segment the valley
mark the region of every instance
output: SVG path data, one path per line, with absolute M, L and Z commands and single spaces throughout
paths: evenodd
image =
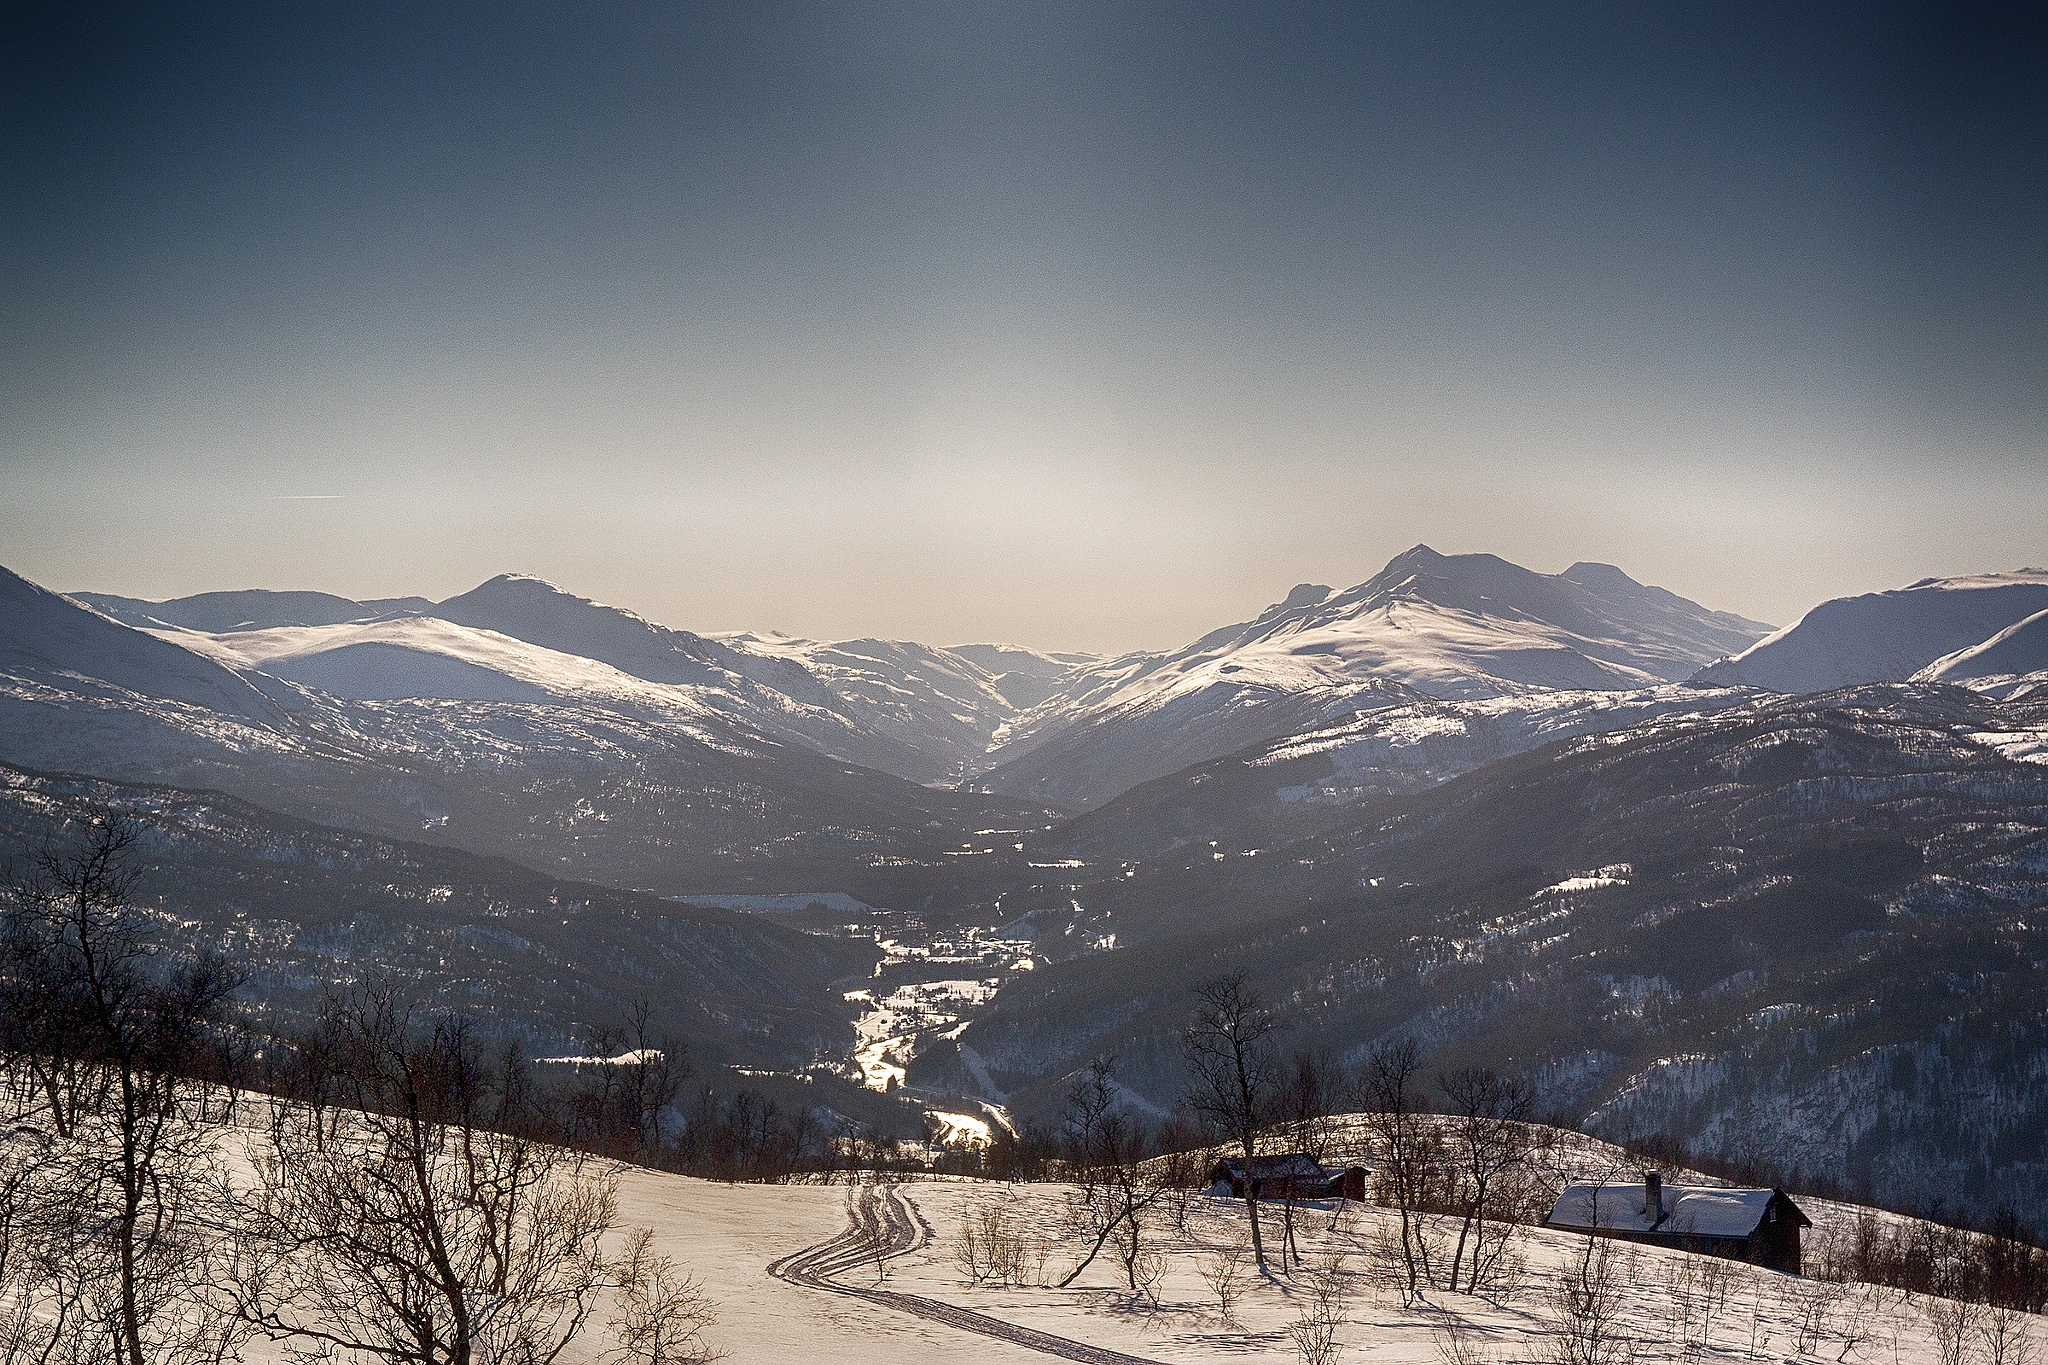
M 1531 1078 L 1548 1113 L 1615 1138 L 1659 1136 L 1906 1202 L 2048 1209 L 2048 1096 L 2038 1081 L 2048 970 L 2048 730 L 2035 571 L 1937 582 L 1822 607 L 1777 633 L 1585 563 L 1557 575 L 1416 547 L 1352 590 L 1303 585 L 1260 616 L 1169 652 L 1120 656 L 675 630 L 517 574 L 441 603 L 248 592 L 164 602 L 50 593 L 9 575 L 0 645 L 0 835 L 23 850 L 111 809 L 156 827 L 150 886 L 165 924 L 185 945 L 244 944 L 262 962 L 245 993 L 282 1024 L 373 963 L 426 998 L 474 996 L 481 1018 L 558 1056 L 644 999 L 696 1056 L 846 1121 L 959 1143 L 1057 1116 L 1069 1081 L 1092 1057 L 1115 1055 L 1125 1102 L 1157 1117 L 1180 1102 L 1177 1036 L 1195 980 L 1237 968 L 1281 1007 L 1291 1043 L 1352 1061 L 1377 1039 L 1414 1036 L 1438 1065 L 1492 1064 Z

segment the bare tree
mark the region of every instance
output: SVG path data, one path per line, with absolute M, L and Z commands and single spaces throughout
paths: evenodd
M 1070 1089 L 1065 1119 L 1068 1175 L 1072 1183 L 1068 1209 L 1068 1224 L 1088 1248 L 1076 1266 L 1058 1284 L 1068 1287 L 1107 1246 L 1114 1246 L 1132 1290 L 1141 1290 L 1142 1271 L 1148 1267 L 1145 1242 L 1147 1217 L 1166 1201 L 1171 1188 L 1170 1174 L 1163 1166 L 1148 1166 L 1145 1159 L 1146 1135 L 1143 1123 L 1118 1105 L 1112 1058 L 1097 1058 Z
M 1833 1333 L 1846 1296 L 1846 1285 L 1838 1281 L 1814 1279 L 1787 1285 L 1783 1292 L 1783 1302 L 1792 1319 L 1795 1348 L 1800 1355 L 1815 1355 L 1822 1342 Z M 1848 1354 L 1846 1345 L 1841 1355 Z
M 1015 1195 L 990 1195 L 979 1200 L 963 1214 L 955 1246 L 955 1262 L 974 1283 L 993 1282 L 1007 1287 L 1032 1282 L 1032 1256 L 1026 1229 L 1014 1213 Z
M 1471 1251 L 1469 1267 L 1464 1269 L 1464 1293 L 1478 1293 L 1483 1271 L 1505 1250 L 1505 1234 L 1511 1225 L 1503 1220 L 1497 1245 L 1489 1245 L 1487 1220 L 1490 1202 L 1498 1198 L 1501 1184 L 1519 1173 L 1529 1153 L 1528 1122 L 1534 1103 L 1533 1093 L 1519 1081 L 1498 1075 L 1490 1069 L 1473 1067 L 1438 1078 L 1449 1103 L 1451 1118 L 1448 1128 L 1450 1154 L 1455 1166 L 1454 1188 L 1461 1214 L 1459 1234 L 1449 1267 L 1449 1290 L 1458 1292 L 1468 1243 Z
M 1221 1245 L 1213 1248 L 1201 1259 L 1199 1266 L 1201 1277 L 1217 1301 L 1221 1320 L 1227 1325 L 1236 1325 L 1235 1308 L 1245 1289 L 1245 1263 L 1248 1247 L 1244 1238 L 1232 1227 Z
M 1559 1274 L 1552 1287 L 1551 1302 L 1556 1330 L 1548 1342 L 1552 1365 L 1622 1365 L 1633 1358 L 1633 1343 L 1622 1330 L 1622 1276 L 1619 1256 L 1611 1239 L 1589 1236 L 1580 1264 Z
M 609 1322 L 616 1345 L 607 1358 L 621 1365 L 707 1365 L 727 1355 L 707 1344 L 704 1333 L 717 1322 L 714 1305 L 694 1277 L 676 1267 L 670 1259 L 652 1254 L 652 1231 L 640 1228 L 631 1237 L 620 1265 L 621 1286 L 616 1314 Z
M 1928 1321 L 1935 1344 L 1940 1365 L 1964 1365 L 1972 1359 L 1978 1346 L 1986 1311 L 1981 1305 L 1963 1299 L 1932 1297 L 1924 1303 L 1923 1312 Z
M 676 1103 L 692 1071 L 683 1045 L 654 1030 L 651 1005 L 643 1001 L 635 1003 L 625 1024 L 593 1029 L 588 1044 L 595 1059 L 579 1068 L 588 1070 L 583 1085 L 570 1100 L 569 1131 L 571 1139 L 596 1151 L 628 1159 L 645 1159 L 663 1144 L 663 1114 Z
M 1302 1365 L 1328 1365 L 1337 1360 L 1343 1348 L 1336 1335 L 1348 1319 L 1347 1304 L 1349 1289 L 1347 1268 L 1341 1251 L 1327 1257 L 1310 1272 L 1297 1305 L 1297 1319 L 1287 1329 Z
M 248 1321 L 274 1336 L 405 1365 L 467 1365 L 508 1360 L 547 1365 L 577 1336 L 605 1294 L 635 1288 L 623 1277 L 653 1262 L 609 1259 L 599 1243 L 616 1224 L 616 1183 L 572 1151 L 522 1135 L 527 1077 L 515 1054 L 490 1067 L 464 1021 L 446 1018 L 419 1030 L 385 991 L 371 989 L 330 1003 L 323 1029 L 340 1070 L 337 1089 L 347 1108 L 324 1119 L 297 1103 L 272 1107 L 269 1151 L 258 1163 L 256 1189 L 243 1210 L 247 1233 L 238 1283 L 238 1308 Z
M 1428 1270 L 1428 1254 L 1419 1214 L 1433 1154 L 1430 1134 L 1420 1120 L 1420 1050 L 1413 1038 L 1375 1045 L 1369 1053 L 1359 1082 L 1367 1127 L 1376 1139 L 1383 1164 L 1377 1182 L 1398 1211 L 1404 1300 L 1414 1299 Z
M 2003 1306 L 1986 1308 L 1977 1327 L 1985 1365 L 2033 1365 L 2039 1355 L 2032 1324 L 2036 1316 L 2022 1310 Z
M 104 1329 L 105 1315 L 95 1310 L 110 1301 L 108 1267 L 93 1252 L 91 1207 L 68 1178 L 57 1143 L 31 1129 L 19 1128 L 0 1142 L 0 1363 L 51 1362 L 55 1365 L 95 1365 L 116 1360 L 114 1335 Z
M 1253 1179 L 1263 1130 L 1270 1118 L 1276 1077 L 1270 1042 L 1279 1024 L 1239 971 L 1211 979 L 1198 987 L 1196 1011 L 1183 1033 L 1182 1047 L 1189 1071 L 1188 1105 L 1243 1158 L 1245 1174 L 1244 1193 L 1255 1263 L 1261 1273 L 1267 1270 Z
M 1336 1127 L 1332 1114 L 1344 1080 L 1333 1061 L 1306 1047 L 1295 1049 L 1287 1061 L 1279 1088 L 1278 1105 L 1279 1128 L 1290 1151 L 1301 1153 L 1320 1167 L 1326 1165 L 1336 1139 Z M 1296 1212 L 1301 1192 L 1290 1178 L 1283 1187 L 1283 1215 L 1282 1270 L 1303 1262 L 1295 1236 Z
M 17 1121 L 48 1125 L 35 1206 L 60 1252 L 43 1243 L 44 1293 L 67 1317 L 61 1345 L 77 1359 L 93 1359 L 97 1342 L 123 1364 L 216 1361 L 236 1349 L 236 1331 L 206 1298 L 211 1242 L 200 1229 L 213 1186 L 208 1177 L 212 1139 L 204 1130 L 204 1075 L 217 1064 L 234 977 L 215 959 L 176 962 L 152 943 L 146 919 L 132 906 L 139 828 L 123 818 L 100 812 L 73 849 L 45 848 L 7 888 L 0 974 L 4 978 L 7 1062 L 28 1084 L 17 1091 Z

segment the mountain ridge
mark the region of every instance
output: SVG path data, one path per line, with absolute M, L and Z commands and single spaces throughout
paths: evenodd
M 1248 622 L 1217 628 L 1173 653 L 1121 655 L 1080 671 L 1068 688 L 1015 721 L 991 750 L 977 787 L 1075 808 L 1093 807 L 1128 786 L 1296 729 L 1423 698 L 1458 701 L 1554 690 L 1627 690 L 1681 681 L 1736 643 L 1760 638 L 1770 627 L 1729 613 L 1712 612 L 1665 590 L 1640 584 L 1616 567 L 1582 561 L 1560 575 L 1542 575 L 1487 554 L 1446 556 L 1420 544 L 1396 556 L 1376 575 L 1344 591 L 1305 582 Z M 1087 753 L 1086 770 L 1069 779 L 1046 760 Z M 1162 749 L 1168 731 L 1181 740 Z M 1206 728 L 1208 741 L 1188 737 Z

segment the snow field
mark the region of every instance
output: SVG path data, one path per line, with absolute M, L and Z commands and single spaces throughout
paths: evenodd
M 1225 1250 L 1248 1240 L 1243 1204 L 1202 1194 L 1190 1200 L 1184 1232 L 1162 1211 L 1151 1234 L 1162 1257 L 1155 1303 L 1131 1291 L 1114 1256 L 1107 1252 L 1070 1287 L 974 1285 L 957 1262 L 960 1228 L 993 1201 L 1023 1233 L 1034 1270 L 1042 1250 L 1045 1281 L 1057 1282 L 1078 1259 L 1079 1247 L 1060 1233 L 1066 1187 L 933 1181 L 907 1185 L 902 1191 L 935 1232 L 931 1243 L 891 1260 L 885 1287 L 964 1307 L 1010 1322 L 1166 1363 L 1296 1357 L 1288 1329 L 1299 1320 L 1318 1271 L 1335 1263 L 1347 1317 L 1336 1335 L 1344 1360 L 1392 1365 L 1465 1365 L 1549 1361 L 1557 1332 L 1549 1302 L 1550 1287 L 1587 1249 L 1582 1237 L 1540 1228 L 1518 1228 L 1514 1241 L 1523 1265 L 1517 1288 L 1491 1298 L 1432 1292 L 1407 1307 L 1374 1247 L 1397 1235 L 1398 1213 L 1369 1206 L 1302 1205 L 1296 1208 L 1296 1238 L 1308 1265 L 1291 1276 L 1246 1272 L 1244 1293 L 1227 1322 L 1203 1274 Z M 1942 1364 L 1926 1314 L 1890 1291 L 1817 1282 L 1661 1248 L 1607 1242 L 1616 1267 L 1619 1323 L 1637 1361 L 1832 1361 Z M 1283 1214 L 1277 1205 L 1260 1212 L 1269 1259 L 1275 1266 Z M 1727 1273 L 1712 1298 L 1700 1282 L 1702 1266 Z M 960 1359 L 972 1359 L 986 1342 L 962 1341 Z

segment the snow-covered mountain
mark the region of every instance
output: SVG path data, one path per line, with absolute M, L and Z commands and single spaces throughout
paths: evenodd
M 572 657 L 594 660 L 645 682 L 699 690 L 705 703 L 774 735 L 900 777 L 929 782 L 947 776 L 949 761 L 897 733 L 867 724 L 843 696 L 791 658 L 736 649 L 717 639 L 653 623 L 631 611 L 581 597 L 536 577 L 507 573 L 431 608 L 435 617 L 520 640 Z
M 431 610 L 434 603 L 420 596 L 359 601 L 319 592 L 252 590 L 211 592 L 158 602 L 100 593 L 80 592 L 69 596 L 122 623 L 139 628 L 177 628 L 215 632 L 279 627 L 331 625 Z
M 2005 696 L 2029 695 L 2048 684 L 2048 609 L 2014 623 L 1981 643 L 1942 657 L 1913 676 L 1915 681 L 1959 683 L 1981 691 L 1992 691 Z
M 795 663 L 841 700 L 846 711 L 872 729 L 922 753 L 943 758 L 954 781 L 983 767 L 995 735 L 1026 709 L 1050 697 L 1082 667 L 1096 662 L 1095 656 L 1076 654 L 1051 655 L 1007 645 L 927 646 L 919 643 L 870 639 L 824 642 L 771 633 L 745 632 L 715 637 L 738 652 Z
M 976 665 L 989 674 L 997 691 L 1019 711 L 1028 710 L 1059 692 L 1079 669 L 1100 662 L 1102 656 L 1076 652 L 1043 652 L 1016 645 L 981 643 L 948 646 L 946 652 Z
M 876 749 L 901 749 L 840 714 L 803 709 L 780 694 L 650 682 L 600 661 L 433 617 L 225 632 L 138 630 L 0 571 L 0 760 L 33 769 L 225 791 L 296 817 L 385 836 L 421 837 L 571 876 L 669 893 L 725 889 L 730 881 L 774 891 L 761 877 L 833 881 L 870 867 L 929 866 L 970 831 L 1044 815 L 908 782 L 798 739 L 793 723 L 827 725 Z M 764 723 L 796 717 L 778 733 Z
M 1801 620 L 1702 670 L 1692 680 L 1702 686 L 1754 686 L 1787 693 L 1809 693 L 1865 683 L 1904 681 L 1957 653 L 1986 645 L 2007 629 L 2048 608 L 2048 569 L 2022 569 L 2010 572 L 1921 580 L 1905 588 L 1829 600 L 1810 610 Z M 1957 672 L 1939 680 L 1960 681 L 1988 674 Z M 2027 653 L 2031 634 L 2010 650 L 2014 657 Z
M 527 575 L 502 575 L 440 604 L 412 598 L 365 604 L 317 593 L 224 592 L 154 604 L 80 593 L 76 601 L 110 602 L 140 629 L 247 675 L 283 679 L 343 700 L 421 699 L 576 706 L 689 724 L 712 737 L 736 724 L 776 740 L 802 745 L 843 760 L 920 781 L 944 776 L 944 762 L 850 717 L 840 696 L 789 660 L 742 653 L 705 637 L 656 625 L 629 611 L 589 600 Z
M 1685 679 L 1703 663 L 1768 633 L 1764 624 L 1704 608 L 1607 565 L 1580 563 L 1557 575 L 1540 574 L 1484 554 L 1447 556 L 1417 545 L 1365 583 L 1340 592 L 1306 583 L 1252 621 L 1220 629 L 1169 655 L 1126 655 L 1080 671 L 1068 686 L 999 733 L 980 782 L 986 789 L 1072 805 L 1091 806 L 1141 781 L 1257 743 L 1357 714 L 1428 698 L 1472 700 L 1558 690 L 1632 690 Z
M 277 705 L 231 668 L 131 628 L 0 568 L 0 677 L 12 678 L 17 687 L 57 687 L 108 705 L 118 705 L 124 696 L 156 703 L 180 704 L 262 725 L 282 718 Z
M 720 720 L 918 782 L 961 784 L 1073 805 L 1091 805 L 1134 784 L 1254 744 L 1420 698 L 1477 699 L 1568 689 L 1634 689 L 1674 680 L 1754 639 L 1768 628 L 1639 584 L 1611 566 L 1585 564 L 1544 576 L 1487 555 L 1443 556 L 1419 545 L 1367 582 L 1343 592 L 1305 584 L 1253 621 L 1223 628 L 1172 654 L 1139 652 L 1110 659 L 987 643 L 945 647 L 874 639 L 828 642 L 757 633 L 708 636 L 666 627 L 526 575 L 505 574 L 436 605 L 412 598 L 363 603 L 316 593 L 223 593 L 156 603 L 92 594 L 78 595 L 233 669 L 288 680 L 333 696 L 361 700 L 427 699 L 590 706 L 716 725 Z

